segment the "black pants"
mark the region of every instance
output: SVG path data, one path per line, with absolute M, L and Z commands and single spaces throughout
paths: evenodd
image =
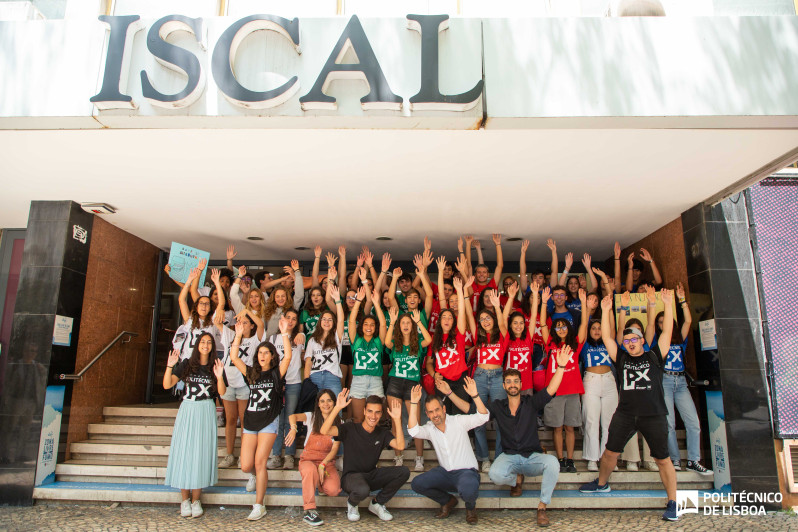
M 464 371 L 457 380 L 443 379 L 448 383 L 453 394 L 469 403 L 473 403 L 473 400 L 465 390 L 465 378 L 467 375 L 467 371 Z M 464 413 L 449 399 L 436 388 L 436 394 L 441 400 L 446 410 L 447 415 L 455 415 Z
M 355 506 L 368 497 L 371 491 L 380 490 L 375 499 L 378 504 L 384 505 L 392 498 L 408 479 L 410 475 L 409 468 L 402 466 L 393 466 L 389 467 L 380 467 L 366 473 L 347 473 L 342 480 L 342 489 L 348 493 L 348 502 Z

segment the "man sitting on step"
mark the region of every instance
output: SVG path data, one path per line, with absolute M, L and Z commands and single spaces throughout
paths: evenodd
M 345 388 L 338 394 L 335 406 L 320 429 L 321 434 L 333 436 L 335 440 L 342 442 L 344 449 L 341 486 L 348 493 L 347 506 L 347 517 L 351 522 L 360 520 L 358 504 L 369 496 L 370 491 L 381 490 L 370 503 L 367 509 L 386 522 L 393 518 L 385 506 L 408 479 L 410 474 L 409 470 L 406 466 L 377 467 L 383 449 L 390 447 L 396 450 L 404 451 L 405 447 L 404 435 L 400 425 L 402 412 L 400 399 L 393 398 L 387 411 L 393 423 L 393 434 L 388 428 L 378 425 L 382 414 L 382 398 L 374 395 L 367 397 L 364 409 L 363 423 L 344 423 L 333 427 L 334 421 L 341 411 L 350 404 L 349 390 Z
M 423 426 L 418 424 L 419 405 L 422 395 L 422 388 L 419 384 L 411 390 L 411 404 L 408 420 L 408 432 L 413 438 L 430 440 L 436 452 L 440 465 L 414 478 L 411 484 L 413 490 L 432 499 L 442 506 L 435 518 L 446 518 L 457 504 L 457 498 L 451 495 L 452 492 L 458 493 L 465 503 L 466 509 L 466 521 L 473 525 L 477 524 L 476 501 L 478 496 L 480 479 L 477 461 L 469 440 L 468 431 L 482 425 L 488 421 L 490 414 L 478 395 L 475 380 L 465 376 L 465 391 L 472 397 L 478 413 L 469 415 L 446 415 L 445 408 L 437 395 L 428 395 L 425 401 L 425 408 L 429 421 Z M 449 394 L 451 390 L 446 382 L 439 378 L 439 388 L 442 393 Z
M 521 395 L 521 374 L 516 368 L 503 371 L 503 385 L 508 398 L 489 402 L 486 406 L 491 416 L 495 420 L 502 444 L 502 454 L 496 457 L 490 468 L 489 477 L 496 485 L 509 485 L 511 498 L 522 495 L 522 486 L 525 476 L 542 476 L 540 495 L 537 513 L 537 525 L 545 527 L 550 524 L 546 511 L 560 473 L 560 463 L 555 456 L 544 454 L 538 438 L 537 414 L 554 396 L 562 381 L 564 371 L 572 354 L 571 348 L 566 345 L 558 353 L 556 359 L 558 367 L 547 387 L 533 395 Z M 449 396 L 455 405 L 466 413 L 470 404 L 453 395 Z

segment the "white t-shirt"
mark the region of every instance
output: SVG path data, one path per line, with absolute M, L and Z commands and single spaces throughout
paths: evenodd
M 303 446 L 303 448 L 307 446 L 307 443 L 312 431 L 313 425 L 313 412 L 305 412 L 304 414 L 306 419 L 304 423 L 307 429 L 306 433 L 306 437 Z
M 225 327 L 221 335 L 225 354 L 223 359 L 228 385 L 236 388 L 245 387 L 246 383 L 243 375 L 237 367 L 233 365 L 230 356 L 230 348 L 235 338 L 235 331 L 229 328 Z M 250 338 L 242 338 L 239 347 L 239 358 L 248 366 L 252 366 L 255 359 L 258 345 L 264 340 L 258 338 L 257 334 L 253 334 Z
M 295 345 L 292 346 L 292 357 L 287 371 L 285 377 L 285 384 L 298 384 L 302 382 L 302 377 L 301 373 L 305 347 L 304 342 L 304 336 L 300 332 L 301 342 L 299 346 Z M 280 357 L 281 363 L 284 357 L 284 347 L 282 334 L 275 334 L 268 339 L 275 347 Z
M 216 343 L 217 350 L 221 350 L 220 342 L 221 338 L 218 328 L 212 323 L 204 328 L 192 328 L 192 318 L 189 318 L 184 324 L 180 325 L 176 331 L 172 341 L 173 349 L 180 350 L 180 360 L 190 358 L 194 347 L 202 334 L 207 332 L 214 336 Z
M 311 370 L 311 374 L 320 371 L 328 371 L 338 377 L 342 376 L 340 365 L 341 340 L 334 331 L 330 334 L 335 334 L 336 344 L 336 348 L 325 349 L 313 338 L 309 339 L 306 349 L 306 357 L 311 357 L 312 363 Z

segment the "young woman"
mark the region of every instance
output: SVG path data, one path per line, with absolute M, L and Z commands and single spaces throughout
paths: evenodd
M 517 293 L 517 284 L 509 286 L 508 294 L 509 298 L 506 305 L 506 314 L 501 311 L 499 298 L 495 290 L 487 289 L 482 292 L 480 299 L 489 298 L 492 309 L 498 310 L 498 316 L 494 311 L 484 308 L 477 313 L 477 328 L 474 333 L 475 339 L 475 359 L 476 367 L 473 378 L 476 383 L 478 393 L 483 403 L 487 404 L 491 401 L 506 398 L 502 377 L 504 360 L 509 343 L 509 336 L 507 332 L 507 315 L 512 307 L 512 303 Z M 482 463 L 482 473 L 488 473 L 491 465 L 485 423 L 475 428 L 476 459 Z M 497 431 L 496 437 L 495 456 L 501 455 L 501 440 Z
M 430 345 L 432 339 L 423 324 L 421 318 L 421 313 L 417 309 L 399 316 L 398 307 L 390 307 L 389 312 L 392 321 L 386 333 L 385 340 L 386 347 L 392 350 L 390 357 L 392 362 L 386 393 L 392 405 L 394 400 L 404 401 L 408 414 L 410 410 L 410 401 L 412 388 L 420 383 L 421 376 L 420 367 L 424 357 L 423 349 Z M 415 471 L 423 471 L 423 439 L 414 439 L 416 451 Z M 395 466 L 403 466 L 403 450 L 397 450 L 395 456 Z
M 200 517 L 203 513 L 200 497 L 202 488 L 217 484 L 217 431 L 214 399 L 217 393 L 225 393 L 224 370 L 222 362 L 215 357 L 215 341 L 211 332 L 202 332 L 199 337 L 189 358 L 180 361 L 180 352 L 175 349 L 170 352 L 163 380 L 164 389 L 171 389 L 181 380 L 184 384 L 183 399 L 178 410 L 171 440 L 165 480 L 165 484 L 181 490 L 181 517 Z
M 555 318 L 551 325 L 555 334 L 551 336 L 546 318 L 548 290 L 542 294 L 543 303 L 541 307 L 542 336 L 545 344 L 548 358 L 548 368 L 546 374 L 546 385 L 548 385 L 558 366 L 556 355 L 564 345 L 568 345 L 573 352 L 573 356 L 569 360 L 556 396 L 544 407 L 544 424 L 554 429 L 553 435 L 555 450 L 560 463 L 561 472 L 577 472 L 573 460 L 575 444 L 575 427 L 580 427 L 582 423 L 580 395 L 584 394 L 584 389 L 579 368 L 578 360 L 586 338 L 588 321 L 586 317 L 587 309 L 585 291 L 580 289 L 578 296 L 582 304 L 582 321 L 577 333 L 570 321 L 564 318 Z M 563 457 L 563 448 L 562 437 L 563 427 L 565 428 L 566 449 L 567 455 Z
M 286 312 L 290 310 L 298 310 L 304 296 L 303 279 L 299 268 L 299 264 L 297 260 L 292 260 L 290 266 L 285 267 L 286 273 L 294 276 L 294 295 L 292 296 L 289 290 L 283 286 L 279 285 L 273 289 L 265 306 L 264 313 L 265 327 L 267 336 L 271 336 L 278 332 L 279 318 Z
M 270 336 L 267 340 L 273 344 L 279 355 L 281 361 L 285 358 L 286 345 L 289 345 L 292 354 L 291 362 L 285 377 L 284 406 L 280 414 L 278 424 L 279 430 L 267 465 L 268 469 L 294 469 L 295 445 L 286 446 L 284 461 L 280 458 L 284 438 L 288 431 L 289 421 L 289 416 L 295 412 L 299 401 L 302 384 L 302 364 L 305 348 L 305 335 L 301 333 L 298 315 L 295 309 L 286 310 L 283 316 L 288 324 L 290 343 L 286 344 L 281 333 Z
M 213 310 L 210 298 L 206 296 L 200 296 L 195 302 L 192 308 L 188 307 L 187 299 L 189 288 L 195 278 L 199 276 L 201 272 L 200 268 L 195 268 L 189 274 L 188 278 L 179 295 L 179 305 L 182 318 L 184 322 L 178 329 L 173 340 L 173 348 L 180 351 L 180 359 L 184 360 L 190 357 L 200 336 L 206 332 L 214 336 L 218 333 L 213 321 L 214 315 L 222 316 L 224 311 L 224 298 L 218 302 L 217 306 Z M 212 269 L 211 278 L 217 291 L 223 292 L 219 281 L 220 273 L 218 269 Z
M 324 523 L 316 508 L 315 494 L 317 488 L 327 496 L 337 496 L 341 491 L 340 476 L 334 464 L 341 443 L 333 440 L 331 436 L 320 434 L 320 428 L 331 413 L 335 405 L 336 397 L 330 389 L 324 389 L 319 392 L 313 412 L 297 413 L 290 416 L 291 431 L 286 435 L 285 446 L 295 446 L 295 441 L 298 422 L 303 422 L 307 428 L 307 433 L 298 467 L 301 476 L 304 513 L 303 520 L 314 527 Z M 340 423 L 339 419 L 334 419 L 334 425 Z
M 373 395 L 384 397 L 382 376 L 383 372 L 382 358 L 384 342 L 386 335 L 386 321 L 379 304 L 380 295 L 377 291 L 370 295 L 365 283 L 358 289 L 356 302 L 350 313 L 350 322 L 354 324 L 361 305 L 368 297 L 373 301 L 376 317 L 372 315 L 364 316 L 357 329 L 351 328 L 348 331 L 353 353 L 353 364 L 350 394 L 352 401 L 352 416 L 354 423 L 359 424 L 363 422 L 364 411 L 366 398 Z
M 218 465 L 222 468 L 233 467 L 235 462 L 234 453 L 236 434 L 237 420 L 243 421 L 249 395 L 249 388 L 245 382 L 241 373 L 231 362 L 230 351 L 236 335 L 234 330 L 217 323 L 224 352 L 223 364 L 227 381 L 226 391 L 221 397 L 225 411 L 225 438 L 227 455 Z M 239 346 L 239 358 L 248 366 L 252 365 L 254 356 L 260 343 L 265 340 L 263 321 L 253 312 L 245 309 L 239 317 L 238 322 L 242 324 L 242 335 Z
M 307 342 L 315 330 L 322 312 L 325 308 L 325 299 L 323 290 L 318 286 L 314 286 L 310 291 L 309 296 L 301 313 L 300 320 L 305 336 Z
M 344 331 L 344 319 L 342 303 L 338 288 L 330 281 L 328 292 L 333 300 L 336 310 L 336 314 L 326 308 L 322 313 L 316 329 L 307 343 L 304 370 L 304 378 L 310 378 L 319 390 L 329 389 L 337 394 L 342 390 L 341 353 L 341 343 Z M 334 267 L 328 277 L 331 279 L 335 278 Z
M 278 429 L 278 418 L 283 402 L 283 380 L 291 361 L 291 351 L 287 352 L 281 362 L 273 344 L 265 341 L 259 345 L 251 368 L 238 357 L 244 326 L 240 322 L 236 326 L 236 337 L 231 347 L 230 356 L 232 362 L 243 375 L 250 390 L 250 395 L 242 426 L 241 468 L 244 473 L 250 473 L 250 478 L 247 484 L 247 491 L 252 491 L 253 483 L 256 493 L 256 501 L 247 520 L 258 520 L 266 514 L 263 504 L 268 482 L 267 459 L 275 440 Z M 284 318 L 279 321 L 279 326 L 285 345 L 291 342 L 288 322 Z
M 532 395 L 534 391 L 533 370 L 536 364 L 539 364 L 543 353 L 541 348 L 539 358 L 535 361 L 535 344 L 534 340 L 539 302 L 539 284 L 534 280 L 531 285 L 530 303 L 532 312 L 528 321 L 523 312 L 513 310 L 509 316 L 508 321 L 509 336 L 510 338 L 507 350 L 507 355 L 504 369 L 517 369 L 521 375 L 521 395 Z M 541 381 L 545 378 L 545 369 Z
M 236 314 L 240 314 L 245 308 L 250 310 L 257 314 L 266 324 L 265 313 L 265 299 L 261 290 L 251 285 L 251 281 L 247 282 L 241 281 L 247 277 L 247 271 L 245 266 L 239 266 L 239 275 L 234 282 L 230 290 L 230 301 Z M 244 294 L 243 301 L 240 295 L 240 292 Z
M 683 314 L 683 321 L 681 329 L 675 320 L 669 348 L 664 367 L 663 384 L 666 405 L 668 412 L 667 417 L 669 433 L 668 438 L 668 447 L 671 460 L 676 470 L 681 470 L 680 456 L 675 428 L 675 406 L 684 422 L 686 433 L 688 459 L 686 469 L 704 475 L 711 475 L 712 471 L 704 467 L 700 462 L 700 425 L 698 415 L 684 375 L 685 369 L 685 357 L 692 319 L 683 286 L 679 282 L 676 289 L 676 295 Z M 645 334 L 648 345 L 654 345 L 662 334 L 664 318 L 664 312 L 660 312 L 653 318 L 656 301 L 656 292 L 650 285 L 647 291 L 648 303 L 648 327 Z
M 588 471 L 598 471 L 598 462 L 605 449 L 611 419 L 618 405 L 618 392 L 615 378 L 612 372 L 613 363 L 602 338 L 601 321 L 590 320 L 588 336 L 581 355 L 585 371 L 583 379 L 584 393 L 582 404 L 582 417 L 584 425 L 583 458 L 588 461 Z M 614 317 L 610 311 L 610 325 L 614 330 Z M 590 300 L 591 296 L 595 298 L 595 293 L 588 296 L 588 309 L 591 305 Z

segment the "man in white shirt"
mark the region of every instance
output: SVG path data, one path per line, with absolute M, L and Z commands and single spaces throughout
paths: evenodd
M 435 395 L 428 395 L 425 401 L 425 408 L 429 421 L 423 426 L 417 425 L 419 402 L 422 396 L 422 386 L 415 386 L 411 392 L 411 404 L 408 420 L 408 432 L 414 438 L 426 439 L 430 440 L 438 456 L 439 466 L 414 478 L 411 484 L 412 489 L 416 492 L 432 499 L 441 505 L 441 509 L 435 518 L 447 518 L 457 503 L 457 499 L 450 493 L 457 492 L 466 504 L 466 521 L 473 525 L 477 524 L 476 501 L 478 497 L 480 477 L 477 469 L 478 465 L 467 432 L 489 421 L 488 410 L 479 398 L 475 381 L 466 376 L 464 389 L 471 397 L 477 409 L 477 414 L 461 415 L 447 415 L 440 399 Z

